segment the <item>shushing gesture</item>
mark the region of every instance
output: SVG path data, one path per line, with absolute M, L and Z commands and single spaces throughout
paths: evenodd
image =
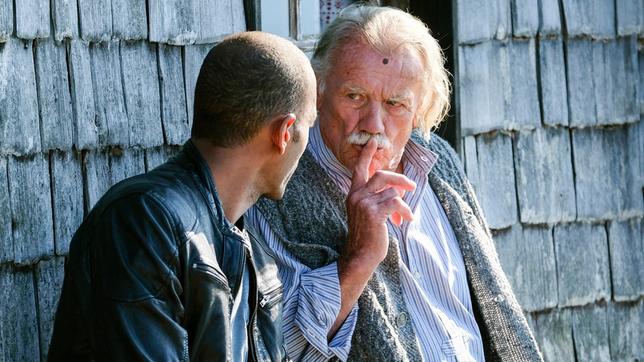
M 377 142 L 372 138 L 364 147 L 353 172 L 352 185 L 346 200 L 349 233 L 347 242 L 342 253 L 342 259 L 350 259 L 355 262 L 359 260 L 364 267 L 370 267 L 374 269 L 387 255 L 388 241 L 387 219 L 390 218 L 394 224 L 400 226 L 404 220 L 412 221 L 413 214 L 410 208 L 402 198 L 406 191 L 413 191 L 417 185 L 405 176 L 395 172 L 380 170 L 373 170 L 372 161 L 377 149 Z

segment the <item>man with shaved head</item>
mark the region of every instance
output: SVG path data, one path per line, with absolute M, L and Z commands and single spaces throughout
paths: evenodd
M 289 41 L 266 33 L 248 32 L 229 37 L 213 48 L 204 61 L 196 84 L 192 136 L 177 156 L 148 173 L 125 180 L 112 187 L 94 207 L 73 237 L 48 357 L 52 360 L 104 360 L 115 361 L 138 360 L 164 361 L 193 360 L 229 361 L 281 360 L 285 358 L 281 332 L 282 289 L 274 262 L 263 246 L 245 230 L 243 214 L 262 195 L 274 200 L 281 198 L 308 141 L 308 130 L 314 123 L 316 94 L 315 75 L 306 56 Z

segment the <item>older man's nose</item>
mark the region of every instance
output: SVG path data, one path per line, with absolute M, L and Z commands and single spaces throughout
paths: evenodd
M 384 123 L 386 114 L 383 110 L 381 105 L 376 102 L 371 102 L 365 110 L 360 116 L 360 121 L 359 125 L 360 131 L 367 132 L 373 134 L 384 134 L 385 132 Z

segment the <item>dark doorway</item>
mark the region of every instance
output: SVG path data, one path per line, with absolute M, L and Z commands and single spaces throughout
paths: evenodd
M 454 75 L 454 32 L 452 12 L 452 1 L 446 1 L 410 0 L 408 11 L 419 18 L 428 25 L 434 37 L 438 40 L 446 58 L 446 67 L 450 74 Z M 436 132 L 439 135 L 448 141 L 452 146 L 456 148 L 458 135 L 455 115 L 454 92 L 453 89 L 451 99 L 451 108 L 448 116 Z M 454 80 L 452 75 L 452 84 L 454 89 Z

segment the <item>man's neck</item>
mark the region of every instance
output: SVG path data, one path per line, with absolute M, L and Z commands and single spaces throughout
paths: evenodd
M 226 219 L 233 224 L 237 222 L 246 211 L 249 208 L 257 201 L 261 194 L 257 189 L 257 171 L 260 167 L 254 167 L 254 152 L 250 152 L 242 147 L 234 148 L 229 148 L 215 147 L 211 145 L 206 141 L 193 139 L 193 142 L 207 163 L 211 172 Z

